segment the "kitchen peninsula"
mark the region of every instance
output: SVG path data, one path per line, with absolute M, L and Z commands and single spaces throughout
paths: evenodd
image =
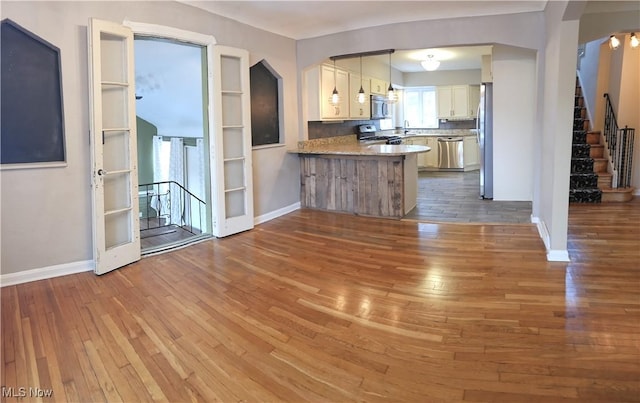
M 310 140 L 299 142 L 298 148 L 288 152 L 299 154 L 301 174 L 301 207 L 379 217 L 400 218 L 416 206 L 417 198 L 417 154 L 431 151 L 429 147 L 416 145 L 398 145 L 367 143 L 358 142 L 356 135 L 352 135 Z

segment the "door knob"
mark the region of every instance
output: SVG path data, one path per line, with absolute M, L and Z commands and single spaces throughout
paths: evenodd
M 97 173 L 100 176 L 106 175 L 107 172 L 102 169 L 99 169 Z

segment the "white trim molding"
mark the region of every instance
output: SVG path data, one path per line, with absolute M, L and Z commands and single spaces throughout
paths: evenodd
M 168 38 L 205 46 L 210 45 L 215 45 L 216 41 L 214 36 L 199 33 L 168 26 L 124 20 L 122 25 L 129 27 L 136 35 L 158 37 Z
M 84 261 L 81 261 L 39 268 L 13 273 L 4 274 L 0 275 L 0 287 L 15 285 L 24 283 L 73 274 L 89 271 L 94 271 L 94 264 L 93 260 L 88 260 Z
M 554 262 L 569 262 L 571 261 L 567 250 L 551 250 L 547 249 L 547 261 Z
M 569 255 L 567 250 L 556 250 L 550 249 L 550 236 L 547 228 L 544 222 L 539 217 L 531 216 L 531 222 L 536 225 L 541 239 L 543 240 L 547 254 L 547 261 L 558 262 L 569 262 L 570 260 Z
M 274 219 L 294 211 L 301 208 L 301 202 L 297 202 L 290 205 L 257 217 L 254 217 L 254 226 Z

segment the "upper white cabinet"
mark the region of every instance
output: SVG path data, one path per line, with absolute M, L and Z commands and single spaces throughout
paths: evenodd
M 492 65 L 492 55 L 482 55 L 481 74 L 481 82 L 484 83 L 489 83 L 493 82 Z
M 346 70 L 336 69 L 334 70 L 333 66 L 321 65 L 308 70 L 305 74 L 305 84 L 307 93 L 306 98 L 307 119 L 311 121 L 318 120 L 345 119 L 349 119 L 349 74 Z M 331 101 L 331 99 L 334 88 L 337 89 L 340 99 L 338 103 L 334 105 Z
M 388 88 L 389 84 L 385 81 L 380 79 L 375 78 L 371 78 L 370 83 L 371 81 L 371 92 L 372 94 L 381 95 L 387 95 Z
M 370 98 L 372 94 L 386 96 L 389 85 L 389 82 L 381 79 L 364 76 L 361 77 L 359 73 L 338 68 L 328 64 L 313 67 L 305 71 L 303 76 L 305 93 L 303 97 L 304 109 L 306 113 L 306 120 L 310 121 L 331 120 L 371 120 L 371 111 Z M 340 99 L 339 103 L 335 105 L 330 101 L 334 87 L 337 89 Z M 361 85 L 365 93 L 365 102 L 361 105 L 357 100 L 358 93 Z
M 349 94 L 350 106 L 349 110 L 350 118 L 355 119 L 366 120 L 370 119 L 371 114 L 370 111 L 370 79 L 361 78 L 359 74 L 349 73 Z M 365 100 L 362 104 L 358 102 L 358 94 L 362 84 L 365 95 Z
M 437 89 L 438 119 L 458 119 L 473 118 L 477 116 L 477 108 L 479 100 L 479 86 L 473 85 L 456 85 L 452 86 L 438 86 Z
M 480 86 L 474 85 L 469 85 L 469 105 L 470 117 L 477 118 L 478 110 L 480 99 Z

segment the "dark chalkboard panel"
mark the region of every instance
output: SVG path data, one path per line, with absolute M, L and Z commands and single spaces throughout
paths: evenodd
M 279 143 L 280 135 L 279 108 L 278 79 L 263 62 L 260 62 L 250 68 L 251 106 L 252 144 L 254 146 Z
M 65 162 L 64 133 L 60 63 L 60 52 L 58 48 L 21 27 L 11 20 L 6 19 L 1 22 L 1 105 L 0 164 L 11 164 L 53 162 Z

